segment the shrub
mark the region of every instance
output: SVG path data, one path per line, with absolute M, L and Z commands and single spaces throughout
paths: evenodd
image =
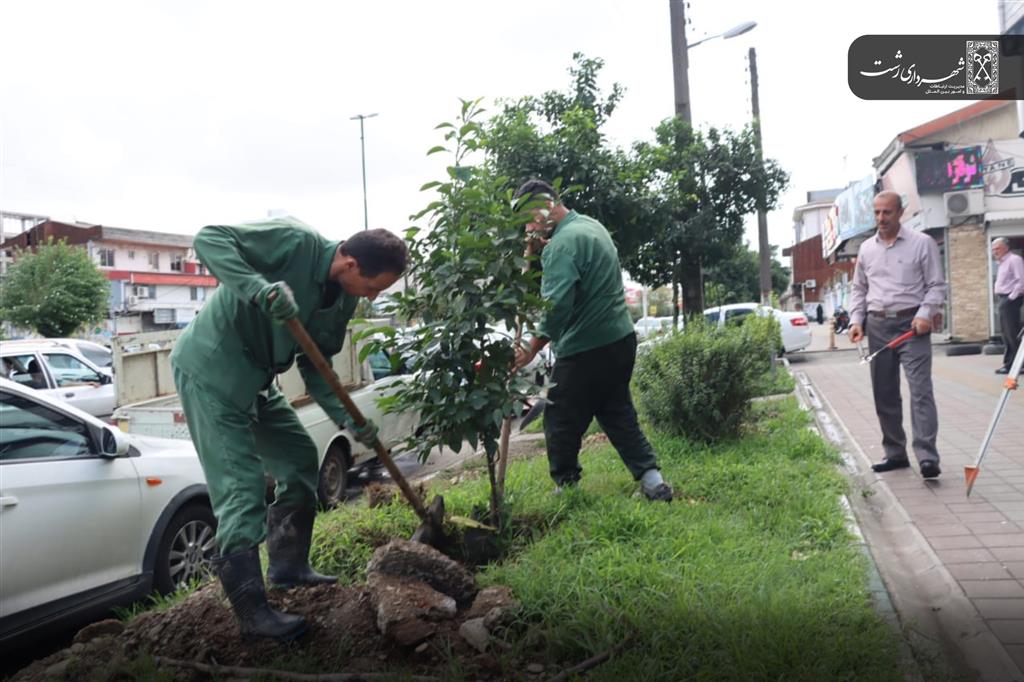
M 698 441 L 709 442 L 735 436 L 755 394 L 758 380 L 769 368 L 771 356 L 777 351 L 780 335 L 778 324 L 774 319 L 750 315 L 739 325 L 728 325 L 722 329 L 712 328 L 699 319 L 689 320 L 685 330 L 643 349 L 639 355 L 634 379 L 640 413 L 657 428 Z

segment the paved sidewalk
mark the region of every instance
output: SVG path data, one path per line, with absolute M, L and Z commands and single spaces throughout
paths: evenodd
M 914 463 L 914 467 L 876 476 L 866 465 L 882 458 L 881 436 L 872 400 L 869 375 L 855 352 L 817 352 L 790 356 L 791 368 L 798 378 L 807 378 L 864 455 L 856 468 L 854 496 L 858 485 L 891 494 L 899 513 L 878 524 L 893 542 L 881 547 L 867 538 L 905 625 L 907 617 L 900 604 L 940 611 L 935 594 L 947 599 L 946 640 L 966 649 L 966 626 L 958 633 L 948 630 L 962 627 L 958 619 L 970 621 L 975 634 L 996 644 L 990 647 L 1016 680 L 1024 675 L 1024 582 L 1024 388 L 1012 394 L 970 498 L 965 496 L 963 467 L 973 462 L 1000 395 L 1004 377 L 992 372 L 1000 363 L 999 356 L 945 356 L 943 345 L 935 348 L 933 378 L 939 417 L 938 447 L 943 473 L 938 482 L 923 482 Z M 906 568 L 913 562 L 897 560 L 886 566 L 888 555 L 906 550 L 905 544 L 922 544 L 915 569 Z M 965 658 L 980 678 L 997 679 L 980 671 L 976 660 L 987 657 L 976 650 Z M 906 381 L 902 382 L 906 433 L 911 437 Z M 901 569 L 919 572 L 909 580 L 899 574 Z M 836 339 L 840 348 L 850 348 L 847 337 Z M 875 507 L 870 512 L 881 518 L 886 510 Z M 1010 659 L 1017 665 L 1016 672 L 1007 664 Z M 999 644 L 1009 657 L 999 655 Z M 914 596 L 900 593 L 918 590 Z

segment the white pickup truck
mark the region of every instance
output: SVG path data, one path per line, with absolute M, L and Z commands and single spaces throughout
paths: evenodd
M 114 338 L 113 345 L 118 407 L 113 412 L 113 421 L 125 432 L 169 438 L 190 439 L 185 417 L 175 391 L 169 358 L 171 350 L 181 331 L 138 334 Z M 348 431 L 340 429 L 306 393 L 304 383 L 295 365 L 277 378 L 278 386 L 295 408 L 301 422 L 316 444 L 320 462 L 318 493 L 321 504 L 327 507 L 334 506 L 344 499 L 349 469 L 366 464 L 375 457 L 375 453 L 356 442 Z M 333 368 L 364 415 L 379 426 L 382 443 L 389 449 L 406 438 L 418 427 L 415 414 L 383 414 L 377 403 L 401 377 L 391 372 L 386 358 L 369 357 L 360 364 L 350 328 L 343 349 L 333 360 Z

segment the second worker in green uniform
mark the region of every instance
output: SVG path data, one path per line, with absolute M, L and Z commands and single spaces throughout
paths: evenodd
M 528 349 L 517 349 L 516 367 L 525 367 L 550 340 L 557 356 L 543 422 L 551 476 L 559 488 L 577 484 L 582 472 L 578 458 L 582 436 L 595 417 L 647 499 L 670 502 L 674 492 L 661 476 L 653 449 L 640 428 L 630 393 L 630 382 L 636 358 L 637 338 L 626 304 L 618 252 L 607 229 L 596 220 L 565 208 L 553 186 L 538 179 L 524 183 L 514 194 L 518 202 L 529 209 L 535 219 L 526 228 L 545 242 L 542 253 L 542 296 L 551 305 Z
M 215 293 L 180 338 L 171 355 L 174 378 L 192 439 L 202 464 L 218 526 L 217 537 L 219 555 L 213 563 L 244 634 L 286 640 L 300 636 L 308 626 L 302 617 L 274 611 L 267 603 L 257 546 L 266 539 L 269 553 L 268 581 L 277 585 L 316 584 L 337 580 L 311 570 L 308 558 L 317 500 L 318 452 L 290 404 L 273 383 L 275 376 L 296 361 L 297 345 L 283 321 L 297 316 L 327 358 L 340 352 L 347 327 L 360 297 L 372 299 L 396 282 L 407 266 L 407 249 L 399 237 L 385 230 L 364 230 L 344 242 L 329 241 L 300 221 L 288 218 L 241 226 L 206 226 L 193 240 L 197 256 L 220 283 Z M 371 446 L 377 434 L 373 424 L 357 430 L 335 395 L 305 355 L 298 355 L 297 362 L 308 392 L 335 423 L 352 431 L 358 441 Z M 275 501 L 266 509 L 264 473 L 276 480 Z

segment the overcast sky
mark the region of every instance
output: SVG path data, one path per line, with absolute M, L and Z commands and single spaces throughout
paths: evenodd
M 253 219 L 282 208 L 335 239 L 363 228 L 359 125 L 351 115 L 380 113 L 365 123 L 370 226 L 401 230 L 429 199 L 417 188 L 440 175 L 437 158 L 424 153 L 441 140 L 434 125 L 457 116 L 460 98 L 507 98 L 566 88 L 573 51 L 605 60 L 604 87 L 621 82 L 627 94 L 606 128 L 616 145 L 651 138 L 653 128 L 674 109 L 668 0 L 522 0 L 512 3 L 455 0 L 370 2 L 96 1 L 4 0 L 0 14 L 0 209 L 130 228 L 193 233 L 205 224 Z M 865 34 L 998 33 L 996 0 L 863 0 L 859 2 L 691 0 L 687 33 L 691 43 L 750 19 L 758 27 L 732 40 L 714 39 L 690 51 L 690 89 L 694 124 L 739 127 L 751 118 L 747 49 L 757 49 L 764 150 L 793 175 L 781 209 L 769 215 L 770 240 L 783 246 L 793 243 L 792 212 L 809 190 L 843 186 L 872 172 L 871 162 L 897 133 L 971 103 L 859 101 L 848 89 L 846 54 L 853 39 Z M 756 220 L 748 220 L 748 239 L 756 246 Z

